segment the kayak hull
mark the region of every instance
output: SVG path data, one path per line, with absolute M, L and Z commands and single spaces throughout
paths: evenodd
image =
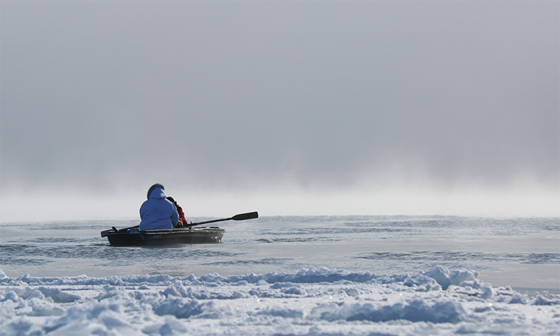
M 154 246 L 169 245 L 192 244 L 197 244 L 220 243 L 225 230 L 217 227 L 212 227 L 208 228 L 178 228 L 166 230 L 157 230 L 141 231 L 135 228 L 104 233 L 112 246 Z

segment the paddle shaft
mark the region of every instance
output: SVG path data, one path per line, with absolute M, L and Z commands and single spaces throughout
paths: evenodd
M 204 224 L 212 223 L 224 221 L 230 220 L 233 218 L 225 218 L 223 219 L 219 219 L 207 221 L 197 223 L 183 224 L 184 227 L 188 227 L 193 226 Z
M 249 213 L 239 214 L 229 218 L 219 219 L 207 221 L 196 223 L 184 224 L 185 227 L 189 227 L 204 224 L 212 223 L 231 220 L 235 220 L 239 221 L 240 220 L 244 220 L 258 218 L 258 212 L 253 212 Z

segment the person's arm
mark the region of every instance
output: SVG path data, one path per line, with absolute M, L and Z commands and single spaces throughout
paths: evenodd
M 142 220 L 145 214 L 145 201 L 141 206 L 139 210 L 140 216 L 140 217 Z

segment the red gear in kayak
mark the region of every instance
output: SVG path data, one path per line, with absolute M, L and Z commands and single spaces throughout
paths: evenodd
M 181 207 L 175 202 L 175 206 L 176 206 L 179 217 L 179 221 L 181 221 L 185 226 L 187 223 L 187 219 L 186 221 L 185 216 L 183 211 Z

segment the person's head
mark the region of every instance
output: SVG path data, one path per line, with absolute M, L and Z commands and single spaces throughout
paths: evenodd
M 150 195 L 154 189 L 159 188 L 163 190 L 165 190 L 164 186 L 162 184 L 156 183 L 157 184 L 153 184 L 149 189 L 147 195 L 147 199 L 149 199 Z
M 174 197 L 168 196 L 167 199 L 168 200 L 172 203 L 176 205 L 176 201 L 172 198 Z

